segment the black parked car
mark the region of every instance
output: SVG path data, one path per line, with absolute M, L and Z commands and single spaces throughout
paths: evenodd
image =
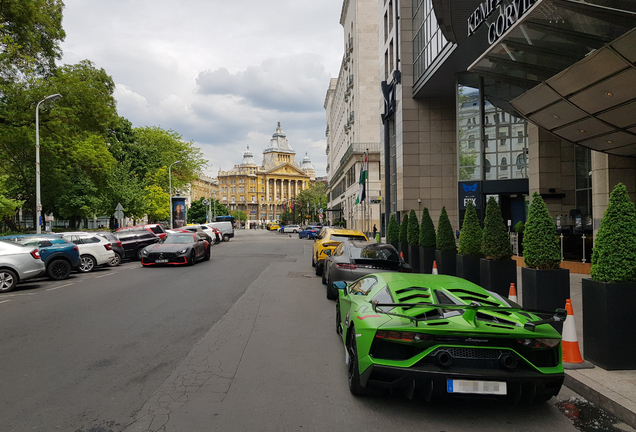
M 124 250 L 124 258 L 128 258 L 140 260 L 141 258 L 141 250 L 146 246 L 153 244 L 158 243 L 160 239 L 157 235 L 147 230 L 143 229 L 135 230 L 130 229 L 120 232 L 116 232 L 115 235 L 121 243 Z

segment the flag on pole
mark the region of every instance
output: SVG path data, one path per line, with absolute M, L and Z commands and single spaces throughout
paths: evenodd
M 362 171 L 361 169 L 359 184 L 359 193 L 357 198 L 355 202 L 355 205 L 359 204 L 365 200 L 366 194 L 365 187 L 368 174 L 368 157 L 367 153 L 364 153 L 363 158 Z

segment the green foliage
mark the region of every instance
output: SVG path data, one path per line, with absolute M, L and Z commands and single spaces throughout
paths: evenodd
M 510 241 L 509 235 L 506 230 L 499 205 L 494 197 L 490 197 L 487 203 L 482 240 L 482 254 L 490 259 L 499 260 L 506 260 L 511 258 L 512 254 L 512 247 Z
M 303 189 L 298 195 L 297 200 L 303 203 L 302 208 L 297 207 L 297 211 L 300 217 L 299 219 L 301 223 L 305 223 L 307 219 L 302 216 L 307 214 L 307 203 L 309 203 L 309 210 L 310 220 L 314 221 L 318 221 L 318 210 L 329 201 L 326 194 L 326 187 L 324 183 L 320 182 L 310 183 L 307 188 Z
M 238 223 L 240 219 L 241 224 L 242 223 L 245 223 L 247 219 L 247 217 L 246 213 L 240 210 L 236 210 L 232 212 L 231 211 L 231 216 L 233 216 L 237 222 Z
M 636 280 L 636 209 L 628 194 L 627 189 L 622 183 L 618 183 L 610 194 L 608 205 L 603 217 L 595 242 L 592 257 L 591 278 L 596 281 L 617 283 L 624 282 L 632 282 Z
M 193 223 L 202 224 L 207 222 L 207 218 L 208 206 L 203 204 L 203 198 L 200 199 L 192 202 L 190 207 L 187 212 L 187 223 Z
M 211 201 L 212 216 L 214 217 L 218 215 L 229 215 L 229 211 L 227 207 L 218 200 L 213 198 L 212 203 Z
M 169 204 L 170 198 L 169 193 L 165 192 L 161 187 L 153 183 L 145 188 L 144 206 L 145 206 L 149 221 L 167 221 L 170 217 L 170 209 Z
M 408 214 L 405 214 L 402 221 L 400 225 L 399 236 L 399 241 L 402 243 L 406 243 L 408 240 Z
M 482 229 L 480 225 L 478 216 L 473 203 L 470 199 L 467 204 L 459 239 L 459 248 L 458 253 L 464 255 L 481 255 Z
M 0 219 L 8 218 L 13 217 L 15 213 L 22 205 L 23 201 L 7 198 L 6 195 L 7 192 L 5 184 L 7 177 L 5 176 L 0 176 Z
M 13 80 L 26 74 L 46 75 L 49 71 L 55 68 L 55 60 L 61 58 L 61 50 L 59 44 L 65 39 L 65 33 L 62 27 L 62 12 L 64 5 L 63 0 L 3 0 L 0 4 L 0 84 L 6 80 Z
M 422 247 L 436 247 L 436 234 L 434 224 L 430 215 L 428 208 L 425 207 L 423 211 L 420 229 L 419 245 Z
M 411 210 L 409 214 L 407 233 L 407 240 L 410 245 L 419 245 L 419 223 L 415 211 Z
M 437 234 L 436 243 L 436 249 L 443 251 L 456 251 L 457 247 L 456 245 L 455 238 L 452 226 L 445 207 L 443 207 L 439 217 Z
M 525 229 L 525 225 L 524 225 L 523 221 L 519 221 L 514 227 L 515 232 L 519 233 L 523 233 Z
M 540 194 L 534 191 L 531 205 L 529 206 L 528 218 L 525 227 L 523 241 L 524 260 L 527 267 L 534 269 L 555 269 L 560 268 L 561 257 L 560 244 L 555 225 Z
M 396 220 L 395 215 L 391 214 L 388 227 L 388 239 L 387 239 L 389 243 L 394 242 L 398 242 L 399 240 L 399 225 Z

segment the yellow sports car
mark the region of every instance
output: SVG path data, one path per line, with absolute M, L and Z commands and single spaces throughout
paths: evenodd
M 330 255 L 333 251 L 343 240 L 361 240 L 368 241 L 368 239 L 363 232 L 354 230 L 329 228 L 324 228 L 316 238 L 313 247 L 312 262 L 312 266 L 316 268 L 315 273 L 317 275 L 322 275 L 324 262 L 327 255 L 327 249 Z

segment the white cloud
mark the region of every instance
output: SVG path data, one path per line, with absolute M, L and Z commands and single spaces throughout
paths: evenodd
M 64 22 L 67 38 L 63 46 L 65 63 L 74 63 L 88 58 L 112 76 L 117 86 L 115 93 L 119 114 L 129 119 L 136 126 L 155 125 L 174 130 L 199 145 L 212 164 L 214 174 L 218 168 L 227 169 L 241 162 L 242 154 L 248 143 L 258 162 L 279 120 L 300 162 L 307 150 L 319 175 L 324 175 L 325 158 L 324 147 L 325 114 L 322 106 L 330 77 L 337 76 L 343 51 L 343 33 L 338 21 L 343 0 L 302 1 L 298 0 L 279 0 L 272 2 L 257 0 L 145 0 L 127 1 L 65 0 Z

